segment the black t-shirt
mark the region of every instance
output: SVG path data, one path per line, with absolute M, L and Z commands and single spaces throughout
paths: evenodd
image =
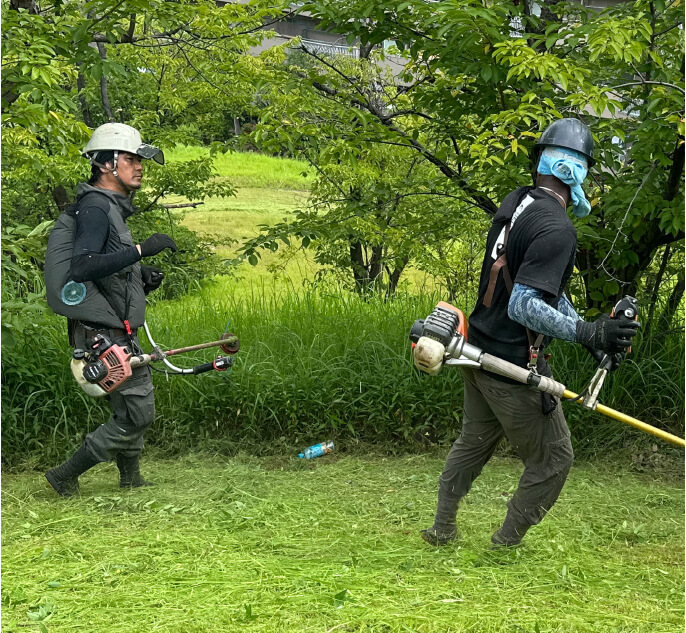
M 469 319 L 468 337 L 470 342 L 488 353 L 521 366 L 526 366 L 528 359 L 528 340 L 525 327 L 510 319 L 508 315 L 509 294 L 501 271 L 498 276 L 491 304 L 488 308 L 482 303 L 488 287 L 490 271 L 495 259 L 493 255 L 497 243 L 502 241 L 502 231 L 526 196 L 530 196 L 533 200 L 516 218 L 511 228 L 506 248 L 508 269 L 513 282 L 529 286 L 544 292 L 544 301 L 555 308 L 573 271 L 576 246 L 576 230 L 559 202 L 540 188 L 524 187 L 509 194 L 498 209 L 488 234 L 485 254 L 480 277 L 478 301 Z

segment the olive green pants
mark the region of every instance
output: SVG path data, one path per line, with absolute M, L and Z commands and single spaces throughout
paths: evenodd
M 502 437 L 506 436 L 524 464 L 524 470 L 517 489 L 507 505 L 519 524 L 537 525 L 557 499 L 565 482 L 573 461 L 573 453 L 569 432 L 560 403 L 550 415 L 544 415 L 541 410 L 541 393 L 532 387 L 525 385 L 513 385 L 494 379 L 478 369 L 461 368 L 464 381 L 464 411 L 462 432 L 449 451 L 444 470 L 439 479 L 439 507 L 453 504 L 456 510 L 458 501 L 467 494 L 484 466 L 491 457 Z
M 112 414 L 109 420 L 87 435 L 85 441 L 87 448 L 93 456 L 103 462 L 115 459 L 118 453 L 126 457 L 139 456 L 143 448 L 143 435 L 154 421 L 155 409 L 153 386 L 150 367 L 145 366 L 133 369 L 132 376 L 117 390 L 106 396 L 112 407 Z M 126 339 L 114 339 L 116 344 L 127 345 Z M 133 340 L 138 346 L 138 340 Z

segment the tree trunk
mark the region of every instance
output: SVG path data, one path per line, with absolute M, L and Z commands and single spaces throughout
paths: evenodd
M 398 283 L 402 273 L 407 265 L 409 261 L 409 257 L 405 256 L 402 261 L 402 265 L 395 267 L 392 272 L 388 268 L 387 270 L 389 277 L 388 287 L 386 292 L 386 296 L 389 297 L 396 292 Z
M 660 320 L 663 327 L 669 329 L 684 297 L 685 283 L 683 270 L 680 272 L 679 278 L 670 295 L 665 309 L 661 315 Z
M 359 293 L 363 292 L 369 285 L 369 278 L 366 263 L 364 259 L 363 247 L 360 241 L 350 241 L 350 258 L 355 285 L 355 290 Z
M 101 99 L 104 111 L 110 122 L 114 121 L 114 116 L 110 104 L 108 94 L 107 84 L 105 75 L 103 74 L 100 79 L 100 87 Z M 106 60 L 106 49 L 104 43 L 98 41 L 97 46 L 101 59 Z
M 369 273 L 368 273 L 370 284 L 376 285 L 382 281 L 383 269 L 383 246 L 372 246 L 372 255 L 371 260 L 369 263 Z
M 78 69 L 79 67 L 77 78 L 78 97 L 84 122 L 88 127 L 92 128 L 94 127 L 91 115 L 85 95 L 85 91 L 86 85 L 85 78 L 81 71 L 82 63 L 78 63 Z
M 66 189 L 61 185 L 59 185 L 52 190 L 52 196 L 60 212 L 63 212 L 70 203 L 70 198 L 68 193 Z
M 656 307 L 659 295 L 659 291 L 665 271 L 671 255 L 671 246 L 667 245 L 665 248 L 660 266 L 657 274 L 655 280 L 651 295 L 650 303 L 650 307 L 643 335 L 644 340 L 648 339 L 650 334 Z

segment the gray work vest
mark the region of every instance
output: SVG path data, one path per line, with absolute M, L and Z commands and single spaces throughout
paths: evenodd
M 103 253 L 108 254 L 135 245 L 125 221 L 135 210 L 128 198 L 112 191 L 81 183 L 77 186 L 77 203 L 59 216 L 49 236 L 45 261 L 45 275 L 46 297 L 48 304 L 53 311 L 68 318 L 111 328 L 123 329 L 128 291 L 128 318 L 131 328 L 141 327 L 145 320 L 145 299 L 140 263 L 135 263 L 109 276 L 94 281 L 85 281 L 86 296 L 79 305 L 66 305 L 61 298 L 62 289 L 69 280 L 76 228 L 76 213 L 83 204 L 84 196 L 104 195 L 108 200 L 109 206 L 107 211 L 110 229 Z

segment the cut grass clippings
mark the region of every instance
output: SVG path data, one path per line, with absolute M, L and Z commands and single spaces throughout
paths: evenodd
M 156 488 L 120 491 L 114 465 L 101 465 L 82 477 L 82 497 L 66 500 L 55 497 L 38 471 L 3 477 L 3 518 L 2 619 L 4 632 L 30 631 L 120 633 L 238 631 L 367 631 L 561 633 L 672 633 L 684 627 L 684 489 L 678 473 L 662 479 L 633 473 L 619 464 L 575 465 L 559 502 L 542 524 L 530 532 L 523 547 L 512 551 L 488 552 L 489 538 L 502 519 L 522 470 L 518 461 L 498 457 L 488 465 L 459 511 L 462 541 L 437 550 L 419 540 L 418 530 L 430 524 L 435 506 L 436 482 L 445 457 L 441 454 L 395 458 L 347 456 L 337 452 L 310 463 L 293 457 L 229 458 L 190 455 L 174 461 L 144 459 L 144 474 L 157 482 Z

